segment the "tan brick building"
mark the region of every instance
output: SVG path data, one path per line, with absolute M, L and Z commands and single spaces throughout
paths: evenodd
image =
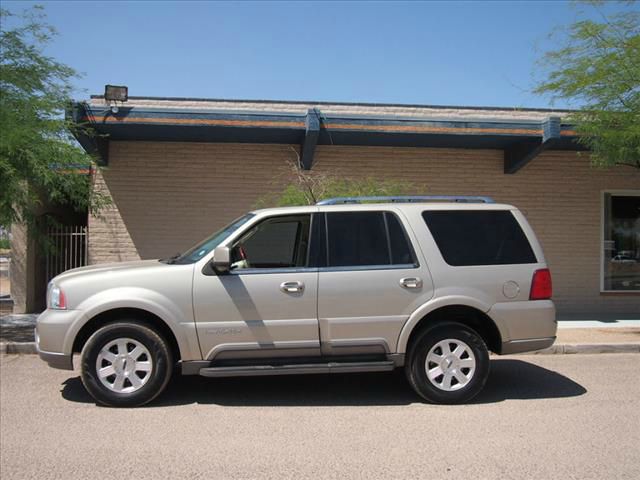
M 588 152 L 579 152 L 571 126 L 561 122 L 562 111 L 289 102 L 267 102 L 131 98 L 114 113 L 102 97 L 94 97 L 87 103 L 77 105 L 73 115 L 77 123 L 88 122 L 105 137 L 80 137 L 83 147 L 97 154 L 105 166 L 95 173 L 95 187 L 110 194 L 114 203 L 99 217 L 88 217 L 88 263 L 97 263 L 163 257 L 181 251 L 254 206 L 267 192 L 277 192 L 287 180 L 288 164 L 299 161 L 302 167 L 343 176 L 403 179 L 420 186 L 420 194 L 450 194 L 489 195 L 497 201 L 516 205 L 524 212 L 540 239 L 553 275 L 555 300 L 561 317 L 595 318 L 600 317 L 622 318 L 640 314 L 640 170 L 627 167 L 600 169 L 591 167 Z

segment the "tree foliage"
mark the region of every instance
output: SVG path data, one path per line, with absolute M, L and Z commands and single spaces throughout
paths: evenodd
M 624 2 L 622 11 L 607 15 L 602 9 L 602 2 L 588 2 L 589 13 L 597 15 L 598 20 L 583 18 L 560 32 L 562 45 L 559 49 L 546 53 L 539 63 L 546 75 L 545 79 L 537 84 L 535 93 L 551 95 L 553 99 L 563 99 L 579 105 L 579 110 L 569 116 L 569 120 L 574 123 L 581 143 L 590 149 L 593 163 L 599 166 L 626 165 L 640 168 L 640 12 L 636 1 Z
M 338 197 L 365 196 L 387 196 L 417 194 L 425 194 L 425 189 L 410 182 L 390 179 L 381 180 L 370 177 L 360 178 L 352 178 L 335 175 L 320 171 L 305 171 L 300 169 L 297 162 L 290 162 L 286 177 L 285 187 L 275 194 L 269 194 L 259 199 L 256 205 L 259 208 L 278 206 L 294 206 L 313 205 L 323 199 Z
M 44 54 L 43 49 L 56 33 L 52 27 L 44 23 L 44 13 L 37 7 L 18 15 L 13 14 L 6 10 L 0 10 L 0 114 L 0 226 L 8 227 L 15 222 L 25 222 L 32 227 L 42 202 L 54 202 L 82 210 L 92 207 L 99 209 L 107 200 L 92 194 L 89 176 L 76 173 L 78 166 L 88 167 L 91 163 L 91 157 L 75 144 L 71 133 L 73 127 L 64 117 L 64 110 L 71 100 L 73 88 L 71 82 L 77 75 L 73 69 Z

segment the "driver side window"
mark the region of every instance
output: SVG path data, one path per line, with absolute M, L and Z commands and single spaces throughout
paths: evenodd
M 236 270 L 251 268 L 288 268 L 305 267 L 307 263 L 307 254 L 309 245 L 310 225 L 310 214 L 281 216 L 269 218 L 261 222 L 240 238 L 232 247 L 232 270 Z

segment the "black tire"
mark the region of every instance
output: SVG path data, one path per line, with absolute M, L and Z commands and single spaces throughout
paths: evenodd
M 467 402 L 477 395 L 483 388 L 489 375 L 489 356 L 487 347 L 480 335 L 470 328 L 462 324 L 451 322 L 438 324 L 419 333 L 410 346 L 405 367 L 406 374 L 410 384 L 421 397 L 430 403 L 445 404 L 454 404 Z M 448 339 L 464 342 L 472 352 L 475 362 L 475 369 L 471 374 L 471 369 L 462 368 L 464 375 L 472 374 L 465 385 L 457 387 L 455 385 L 463 385 L 454 376 L 451 380 L 451 384 L 455 390 L 447 391 L 434 383 L 442 383 L 444 376 L 435 378 L 433 382 L 427 376 L 426 358 L 429 353 L 438 343 Z M 436 348 L 435 353 L 442 352 L 440 348 Z M 434 369 L 438 364 L 433 364 Z
M 164 390 L 171 377 L 173 369 L 173 361 L 171 351 L 166 340 L 155 331 L 147 326 L 139 323 L 134 320 L 125 320 L 115 323 L 111 323 L 97 330 L 87 341 L 82 350 L 81 357 L 81 379 L 86 389 L 98 403 L 108 406 L 119 407 L 134 407 L 143 405 L 153 400 Z M 121 392 L 108 388 L 99 377 L 97 362 L 101 350 L 110 343 L 119 339 L 129 339 L 139 343 L 149 352 L 151 371 L 142 372 L 144 383 L 134 391 L 128 392 Z M 136 388 L 128 378 L 124 380 L 124 387 L 131 389 Z M 140 361 L 146 361 L 147 353 L 143 353 Z M 136 345 L 125 342 L 128 349 Z M 109 366 L 109 361 L 103 360 L 105 366 Z M 108 378 L 113 378 L 115 384 L 116 374 Z M 120 352 L 116 345 L 115 351 Z M 125 362 L 118 365 L 126 365 Z

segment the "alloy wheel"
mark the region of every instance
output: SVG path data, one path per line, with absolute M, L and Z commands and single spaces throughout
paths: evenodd
M 150 378 L 153 367 L 153 362 L 149 350 L 139 341 L 129 338 L 119 338 L 105 344 L 100 351 L 96 360 L 96 373 L 101 383 L 110 390 L 119 393 L 132 393 L 143 387 Z
M 425 362 L 425 366 L 427 377 L 431 383 L 439 389 L 445 391 L 455 391 L 464 388 L 472 379 L 476 369 L 476 360 L 473 351 L 466 343 L 456 339 L 444 339 L 435 344 L 428 353 Z

